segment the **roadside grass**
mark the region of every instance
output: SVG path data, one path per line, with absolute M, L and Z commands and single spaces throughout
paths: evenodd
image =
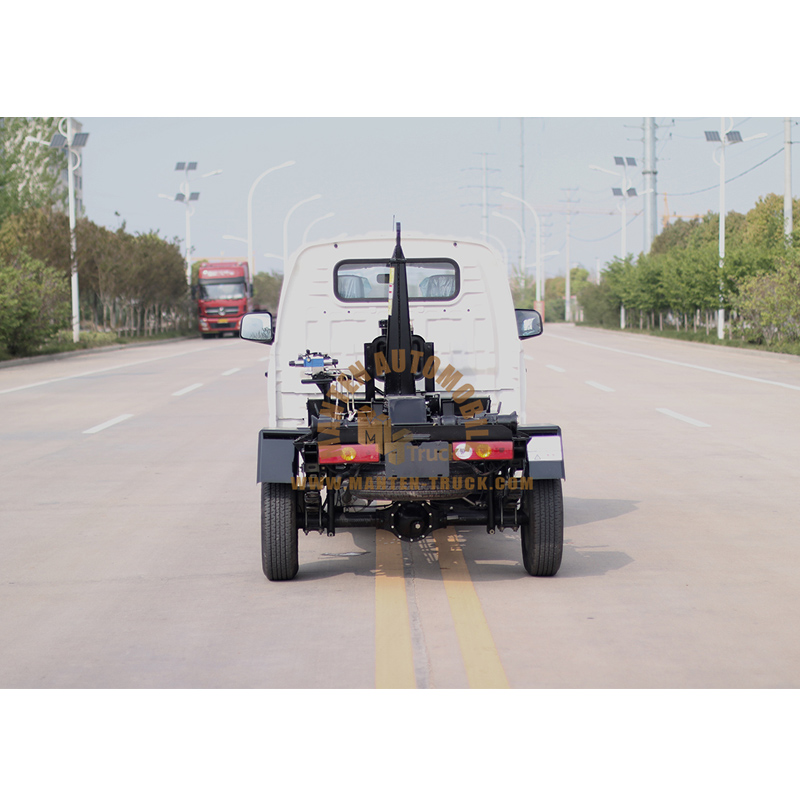
M 579 327 L 597 328 L 637 335 L 642 335 L 721 346 L 800 356 L 800 342 L 787 342 L 757 343 L 738 338 L 718 340 L 716 331 L 706 334 L 705 330 L 701 331 L 687 331 L 629 328 L 623 330 L 616 326 L 607 326 L 583 322 L 575 325 Z
M 46 343 L 23 356 L 13 356 L 9 354 L 4 346 L 0 343 L 0 361 L 14 360 L 18 358 L 57 354 L 94 349 L 114 345 L 125 345 L 164 341 L 190 337 L 193 333 L 174 331 L 144 336 L 129 337 L 120 336 L 112 332 L 82 330 L 80 334 L 80 341 L 76 343 L 72 341 L 72 329 L 60 331 Z

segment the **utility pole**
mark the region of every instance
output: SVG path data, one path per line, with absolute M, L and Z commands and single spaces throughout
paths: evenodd
M 791 118 L 784 118 L 785 146 L 784 150 L 785 156 L 784 219 L 784 232 L 786 239 L 787 247 L 791 241 L 793 226 L 793 210 L 791 180 Z
M 644 165 L 642 173 L 644 177 L 644 243 L 643 251 L 647 254 L 657 233 L 657 216 L 656 203 L 657 197 L 656 186 L 657 164 L 656 149 L 656 127 L 655 118 L 644 118 Z
M 482 210 L 482 215 L 481 238 L 486 242 L 488 234 L 488 223 L 489 209 L 493 204 L 489 204 L 488 194 L 490 189 L 496 189 L 501 188 L 496 186 L 490 186 L 488 182 L 488 172 L 499 172 L 499 169 L 490 169 L 487 165 L 487 157 L 493 154 L 487 153 L 479 153 L 482 159 L 482 166 L 483 178 L 481 186 L 472 185 L 460 187 L 461 188 L 480 188 L 482 192 L 482 200 L 481 204 Z M 478 169 L 476 168 L 466 168 L 469 169 Z M 477 205 L 473 203 L 468 205 Z
M 566 225 L 566 271 L 565 294 L 565 322 L 571 322 L 571 275 L 570 244 L 571 216 L 572 213 L 571 204 L 578 201 L 573 199 L 572 192 L 576 192 L 577 188 L 574 189 L 566 189 L 562 190 L 569 193 L 567 200 Z
M 520 196 L 523 202 L 520 208 L 520 220 L 523 239 L 526 235 L 525 230 L 525 208 L 524 204 L 525 198 L 525 186 L 524 163 L 524 118 L 520 117 L 520 167 L 521 173 L 520 178 L 521 182 L 520 189 Z
M 634 141 L 642 141 L 644 148 L 643 167 L 642 172 L 644 185 L 643 190 L 643 252 L 648 253 L 654 239 L 658 234 L 657 195 L 657 157 L 656 153 L 657 135 L 657 129 L 665 126 L 656 124 L 655 118 L 643 118 L 642 126 L 625 126 L 629 127 L 636 127 L 643 131 L 643 137 Z
M 552 235 L 554 223 L 550 212 L 540 214 L 542 231 L 541 236 L 542 243 L 541 248 L 537 256 L 540 264 L 540 294 L 539 299 L 544 303 L 546 292 L 546 277 L 544 265 L 544 256 L 547 251 L 546 249 L 548 240 Z
M 487 154 L 482 152 L 482 166 L 483 174 L 482 197 L 482 237 L 486 242 L 488 231 L 488 190 L 487 167 Z

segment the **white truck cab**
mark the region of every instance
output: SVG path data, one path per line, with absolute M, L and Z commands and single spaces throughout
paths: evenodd
M 434 343 L 443 368 L 449 364 L 463 375 L 463 381 L 492 398 L 492 408 L 515 410 L 523 423 L 525 410 L 525 368 L 507 276 L 494 250 L 481 242 L 402 233 L 402 247 L 407 259 L 424 259 L 426 267 L 409 268 L 409 311 L 413 332 Z M 319 394 L 315 386 L 300 383 L 304 374 L 288 364 L 304 349 L 328 353 L 346 367 L 362 359 L 364 342 L 378 335 L 379 321 L 389 315 L 388 298 L 390 284 L 376 282 L 379 276 L 387 273 L 386 262 L 393 246 L 392 232 L 310 245 L 298 253 L 284 279 L 268 381 L 270 428 L 307 426 L 306 400 Z M 351 263 L 359 260 L 376 261 L 376 267 Z
M 259 432 L 257 481 L 262 485 L 262 566 L 269 580 L 288 580 L 298 572 L 298 529 L 334 535 L 341 528 L 380 527 L 407 541 L 419 541 L 437 529 L 455 524 L 484 525 L 488 532 L 508 527 L 521 530 L 523 564 L 530 575 L 551 576 L 560 569 L 563 538 L 563 456 L 560 427 L 550 424 L 529 424 L 525 417 L 525 369 L 521 341 L 542 333 L 542 319 L 534 309 L 514 309 L 505 271 L 494 249 L 479 241 L 401 233 L 399 223 L 395 235 L 379 234 L 312 244 L 298 251 L 284 277 L 277 323 L 267 311 L 244 316 L 240 337 L 273 346 L 268 376 L 268 426 Z

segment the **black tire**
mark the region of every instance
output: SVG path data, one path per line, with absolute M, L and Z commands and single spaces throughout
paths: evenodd
M 261 523 L 262 565 L 265 576 L 271 581 L 290 580 L 297 574 L 299 566 L 298 555 L 298 536 L 294 492 L 290 484 L 261 483 Z
M 532 489 L 523 491 L 523 502 L 528 521 L 521 525 L 521 533 L 523 564 L 529 575 L 540 577 L 554 576 L 561 566 L 563 546 L 563 497 L 560 479 L 551 480 L 534 480 Z

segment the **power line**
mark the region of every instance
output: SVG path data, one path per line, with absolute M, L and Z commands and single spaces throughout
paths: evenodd
M 595 239 L 586 239 L 574 236 L 571 236 L 572 239 L 578 241 L 585 243 L 595 243 L 604 241 L 620 234 L 622 229 L 621 225 L 620 228 L 605 236 Z M 643 213 L 642 211 L 637 211 L 632 214 L 630 220 L 626 222 L 626 227 L 629 227 L 632 221 Z
M 776 156 L 784 152 L 784 147 L 777 151 L 767 158 L 736 176 L 726 180 L 725 183 L 727 184 L 743 176 L 764 164 Z M 669 193 L 669 196 L 686 196 L 693 195 L 719 188 L 719 183 L 704 189 L 689 192 L 675 193 Z

